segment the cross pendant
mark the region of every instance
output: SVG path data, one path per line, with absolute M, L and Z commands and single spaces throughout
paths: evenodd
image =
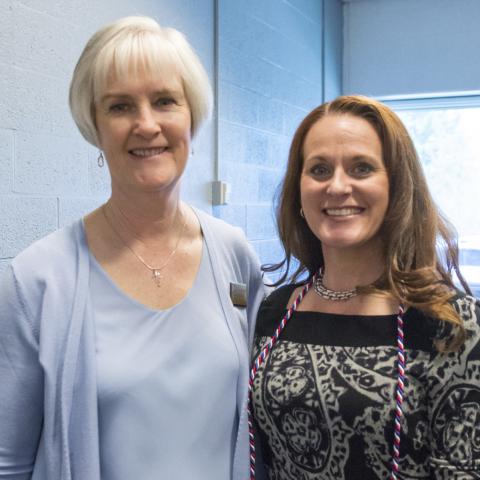
M 162 276 L 160 270 L 156 269 L 153 269 L 152 272 L 152 278 L 158 288 L 159 286 L 160 288 L 161 284 Z

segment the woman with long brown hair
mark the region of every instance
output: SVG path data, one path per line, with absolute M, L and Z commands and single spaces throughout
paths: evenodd
M 259 433 L 259 445 L 269 477 L 277 480 L 479 478 L 480 470 L 480 387 L 479 308 L 458 268 L 458 250 L 452 228 L 438 211 L 430 195 L 412 140 L 398 117 L 387 106 L 366 97 L 345 95 L 315 109 L 302 121 L 293 139 L 278 208 L 278 227 L 286 259 L 265 269 L 271 272 L 281 272 L 277 287 L 288 278 L 290 283 L 277 289 L 262 303 L 257 320 L 254 363 L 251 375 L 251 412 Z M 461 293 L 454 282 L 456 276 L 466 293 Z

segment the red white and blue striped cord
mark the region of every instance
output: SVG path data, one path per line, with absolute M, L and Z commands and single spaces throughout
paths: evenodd
M 272 337 L 266 342 L 257 358 L 254 362 L 251 369 L 250 374 L 248 390 L 248 419 L 249 435 L 250 457 L 250 480 L 255 480 L 255 469 L 256 457 L 254 435 L 253 421 L 252 417 L 253 413 L 252 389 L 255 376 L 258 370 L 275 344 L 290 318 L 308 291 L 313 285 L 317 275 L 314 275 L 310 282 L 305 285 L 300 293 L 289 308 L 276 329 Z
M 392 467 L 390 479 L 394 480 L 398 479 L 397 475 L 399 471 L 400 443 L 401 435 L 401 420 L 403 416 L 404 383 L 405 373 L 405 358 L 403 320 L 404 310 L 403 305 L 400 305 L 397 317 L 397 375 L 396 402 L 394 428 L 394 434 L 392 460 Z
M 253 401 L 252 397 L 253 383 L 257 372 L 274 346 L 287 323 L 298 306 L 314 283 L 317 276 L 316 273 L 311 280 L 307 283 L 289 308 L 279 324 L 271 338 L 266 342 L 253 364 L 250 373 L 248 389 L 248 417 L 250 460 L 250 480 L 255 480 L 255 470 L 256 458 L 254 434 L 253 421 Z M 405 365 L 405 359 L 403 321 L 404 308 L 400 304 L 397 319 L 397 385 L 395 397 L 396 401 L 394 431 L 392 462 L 392 467 L 390 480 L 398 480 L 400 449 L 401 425 L 401 420 L 403 416 L 404 381 Z

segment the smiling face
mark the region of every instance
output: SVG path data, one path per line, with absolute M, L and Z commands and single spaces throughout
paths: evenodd
M 191 137 L 191 116 L 180 76 L 170 71 L 168 75 L 127 75 L 121 78 L 110 78 L 96 105 L 96 122 L 100 146 L 104 152 L 109 168 L 112 180 L 112 190 L 117 188 L 125 192 L 129 190 L 151 192 L 175 189 L 185 168 L 189 153 Z
M 304 162 L 300 182 L 301 202 L 307 224 L 316 237 L 321 241 L 324 254 L 330 249 L 378 249 L 381 255 L 382 242 L 378 235 L 379 230 L 383 222 L 389 201 L 389 182 L 383 159 L 381 143 L 377 133 L 367 120 L 348 114 L 331 114 L 325 116 L 314 124 L 306 135 L 303 147 Z

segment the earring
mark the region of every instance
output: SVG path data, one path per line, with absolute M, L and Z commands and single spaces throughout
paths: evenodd
M 105 162 L 104 163 L 104 158 L 103 153 L 104 152 L 100 151 L 98 156 L 97 159 L 97 164 L 99 168 L 101 168 L 103 167 Z
M 303 208 L 300 208 L 300 216 L 303 218 L 305 218 L 304 211 L 303 213 Z
M 194 148 L 192 145 L 191 152 L 191 156 L 194 156 L 195 153 Z

